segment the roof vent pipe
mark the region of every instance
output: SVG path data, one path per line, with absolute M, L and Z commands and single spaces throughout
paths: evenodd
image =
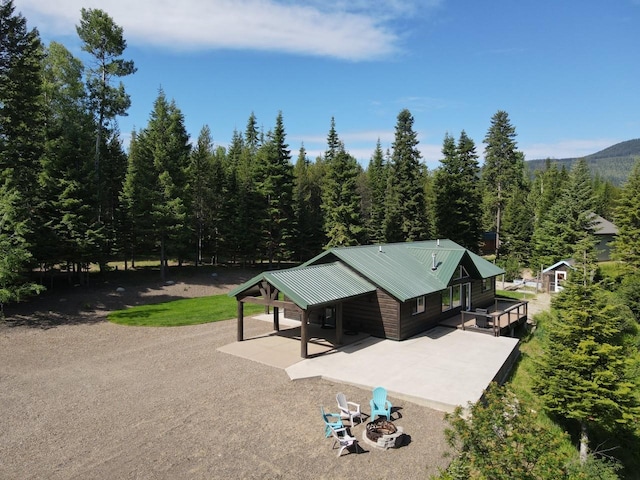
M 436 257 L 436 254 L 434 253 L 432 253 L 432 268 L 431 268 L 434 272 L 437 268 Z
M 379 245 L 379 249 L 378 251 L 379 253 L 383 253 L 382 245 Z
M 437 247 L 440 247 L 440 239 L 437 239 Z

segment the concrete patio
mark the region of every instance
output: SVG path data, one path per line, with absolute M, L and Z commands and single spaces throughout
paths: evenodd
M 519 355 L 517 338 L 495 337 L 444 327 L 437 327 L 405 341 L 385 340 L 364 335 L 344 336 L 344 341 L 350 343 L 341 347 L 330 342 L 331 332 L 324 332 L 329 341 L 313 335 L 309 347 L 309 353 L 313 358 L 301 359 L 299 339 L 295 332 L 299 330 L 299 322 L 280 320 L 281 331 L 222 346 L 218 350 L 285 370 L 292 380 L 316 377 L 369 389 L 379 385 L 385 387 L 392 396 L 442 411 L 452 411 L 457 405 L 466 406 L 479 400 L 484 389 L 494 380 L 502 380 Z M 256 317 L 270 322 L 271 315 Z

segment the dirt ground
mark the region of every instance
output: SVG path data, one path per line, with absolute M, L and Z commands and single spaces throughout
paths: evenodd
M 407 434 L 404 447 L 383 452 L 361 442 L 364 451 L 337 458 L 330 439 L 324 438 L 319 405 L 335 412 L 335 393 L 341 391 L 368 411 L 369 391 L 318 379 L 291 381 L 284 371 L 218 352 L 216 348 L 235 341 L 236 325 L 234 320 L 187 327 L 163 328 L 125 327 L 106 322 L 106 312 L 130 305 L 227 292 L 231 287 L 251 277 L 255 272 L 224 270 L 169 275 L 176 283 L 167 286 L 154 277 L 96 281 L 89 287 L 73 287 L 49 293 L 28 303 L 8 308 L 6 322 L 0 322 L 0 479 L 236 479 L 427 478 L 446 465 L 444 434 L 443 414 L 399 399 L 391 399 L 398 409 L 393 415 Z M 267 333 L 271 324 L 255 320 L 245 320 L 246 336 Z M 364 425 L 351 430 L 360 439 Z

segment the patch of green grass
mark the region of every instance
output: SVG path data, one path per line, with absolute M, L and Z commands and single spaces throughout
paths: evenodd
M 161 327 L 193 325 L 231 319 L 237 316 L 237 299 L 224 295 L 219 295 L 178 300 L 156 304 L 143 305 L 112 312 L 107 317 L 109 321 L 117 324 L 133 326 L 146 326 Z M 244 310 L 245 315 L 254 315 L 264 311 L 264 306 L 245 303 Z

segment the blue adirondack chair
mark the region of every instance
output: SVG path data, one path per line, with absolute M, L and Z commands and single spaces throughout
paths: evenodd
M 336 414 L 332 413 L 326 413 L 323 406 L 320 406 L 322 417 L 325 424 L 325 435 L 327 438 L 332 436 L 332 430 L 339 429 L 344 427 L 339 413 Z
M 371 415 L 371 419 L 374 420 L 376 419 L 378 415 L 385 416 L 390 421 L 390 417 L 392 406 L 391 402 L 387 398 L 387 392 L 385 388 L 381 387 L 376 387 L 373 391 L 373 397 L 370 401 Z

